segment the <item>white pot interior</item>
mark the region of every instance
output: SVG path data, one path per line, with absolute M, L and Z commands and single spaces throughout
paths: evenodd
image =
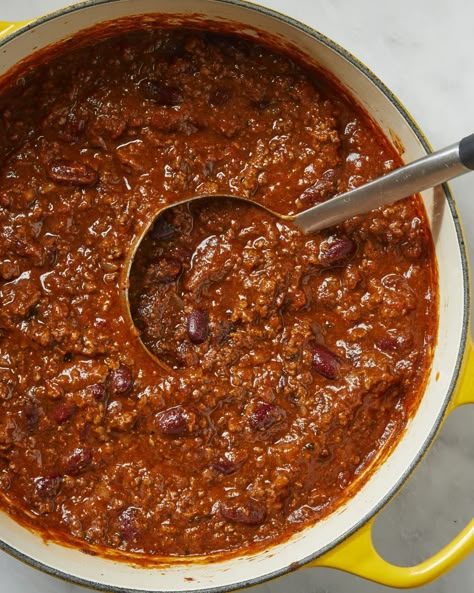
M 424 192 L 423 197 L 432 227 L 437 252 L 440 284 L 440 321 L 437 347 L 425 396 L 401 439 L 391 454 L 353 498 L 326 519 L 298 534 L 290 540 L 258 554 L 212 563 L 181 563 L 160 568 L 146 569 L 83 554 L 79 551 L 43 541 L 40 537 L 20 526 L 5 514 L 0 514 L 0 535 L 6 549 L 18 556 L 53 573 L 65 574 L 74 580 L 100 588 L 123 590 L 163 591 L 228 589 L 247 584 L 287 571 L 290 565 L 319 555 L 367 520 L 404 480 L 432 439 L 449 399 L 466 337 L 467 315 L 467 283 L 465 258 L 460 241 L 460 232 L 453 205 L 441 188 Z M 227 20 L 240 22 L 246 32 L 253 34 L 255 28 L 264 30 L 297 47 L 314 61 L 333 74 L 360 102 L 389 137 L 396 137 L 404 148 L 403 158 L 409 162 L 427 153 L 408 119 L 391 97 L 347 56 L 309 32 L 263 10 L 246 5 L 210 0 L 171 0 L 120 0 L 107 3 L 86 4 L 75 10 L 58 13 L 5 43 L 0 49 L 0 72 L 4 72 L 34 51 L 69 36 L 81 29 L 105 21 L 135 14 L 205 14 L 212 21 Z

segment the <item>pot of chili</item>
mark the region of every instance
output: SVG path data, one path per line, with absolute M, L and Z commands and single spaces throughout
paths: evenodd
M 222 201 L 178 213 L 154 226 L 140 247 L 130 275 L 131 323 L 122 301 L 130 255 L 156 210 L 197 193 L 236 193 L 290 214 L 358 185 L 430 151 L 426 138 L 394 96 L 363 64 L 320 33 L 271 10 L 232 0 L 97 1 L 80 3 L 30 23 L 3 24 L 0 101 L 1 272 L 1 547 L 49 574 L 99 589 L 119 591 L 224 591 L 255 584 L 302 566 L 336 567 L 386 585 L 405 587 L 421 585 L 439 576 L 473 550 L 474 522 L 436 556 L 415 567 L 394 567 L 379 556 L 371 543 L 371 527 L 377 513 L 402 485 L 432 442 L 447 413 L 474 398 L 468 390 L 474 359 L 470 340 L 468 270 L 460 223 L 448 187 L 437 188 L 308 238 L 243 206 L 237 208 Z

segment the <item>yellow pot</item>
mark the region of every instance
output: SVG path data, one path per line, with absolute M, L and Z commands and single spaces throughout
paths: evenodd
M 432 443 L 447 414 L 459 406 L 474 402 L 474 354 L 469 325 L 470 298 L 467 257 L 459 219 L 448 186 L 422 193 L 435 241 L 440 281 L 440 318 L 437 347 L 425 394 L 416 413 L 387 459 L 376 469 L 367 482 L 352 498 L 325 519 L 269 549 L 245 556 L 204 562 L 181 560 L 168 565 L 145 568 L 94 556 L 86 557 L 78 550 L 43 540 L 39 535 L 21 526 L 5 513 L 0 513 L 0 545 L 4 550 L 44 571 L 79 584 L 109 591 L 209 591 L 227 591 L 252 585 L 283 574 L 300 566 L 321 566 L 337 568 L 389 586 L 407 588 L 422 585 L 440 576 L 474 550 L 474 520 L 444 549 L 420 565 L 409 567 L 394 566 L 380 557 L 372 545 L 371 530 L 376 515 L 403 484 Z M 389 138 L 397 138 L 397 147 L 404 146 L 403 158 L 410 161 L 429 153 L 429 145 L 414 121 L 395 97 L 365 66 L 343 49 L 319 33 L 289 18 L 264 8 L 235 0 L 90 0 L 31 22 L 0 24 L 0 74 L 39 49 L 98 23 L 128 16 L 160 13 L 170 19 L 176 16 L 198 18 L 215 28 L 222 22 L 236 23 L 248 34 L 258 36 L 258 31 L 263 30 L 277 41 L 298 49 L 306 57 L 334 75 L 365 108 Z

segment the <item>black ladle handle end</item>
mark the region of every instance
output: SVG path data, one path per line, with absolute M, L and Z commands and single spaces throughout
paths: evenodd
M 460 141 L 459 146 L 459 157 L 462 164 L 469 169 L 474 170 L 474 134 L 465 137 Z

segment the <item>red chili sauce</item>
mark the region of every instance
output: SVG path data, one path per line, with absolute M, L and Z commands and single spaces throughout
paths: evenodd
M 3 508 L 42 532 L 84 546 L 163 556 L 207 554 L 267 546 L 326 516 L 351 495 L 383 451 L 395 443 L 421 398 L 431 359 L 437 319 L 437 276 L 431 235 L 422 204 L 417 196 L 308 237 L 260 209 L 219 199 L 169 212 L 157 221 L 139 249 L 130 277 L 131 311 L 144 345 L 171 368 L 167 372 L 141 348 L 123 305 L 121 277 L 131 246 L 159 207 L 202 193 L 242 195 L 282 213 L 296 213 L 398 167 L 400 158 L 363 111 L 320 72 L 306 69 L 282 53 L 243 39 L 189 30 L 152 30 L 124 34 L 62 50 L 4 82 L 0 96 L 0 491 Z

